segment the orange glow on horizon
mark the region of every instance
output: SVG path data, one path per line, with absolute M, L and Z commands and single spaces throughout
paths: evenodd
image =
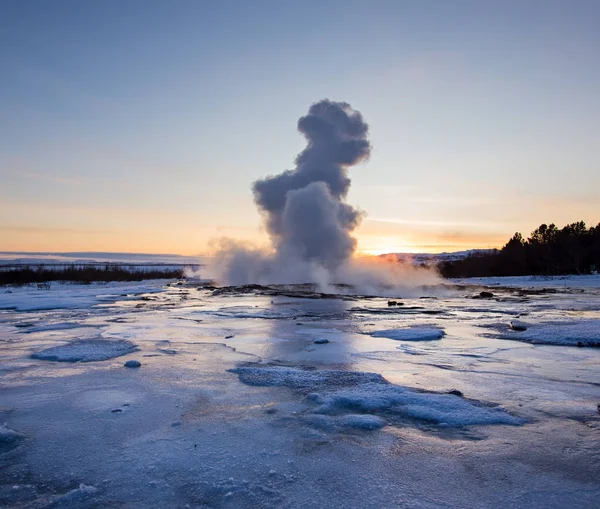
M 232 235 L 220 236 L 209 231 L 198 231 L 199 235 L 194 235 L 194 230 L 186 228 L 174 229 L 165 235 L 159 236 L 147 231 L 129 232 L 118 232 L 100 231 L 96 232 L 47 230 L 41 229 L 32 231 L 27 229 L 5 232 L 0 247 L 0 251 L 25 252 L 106 252 L 168 254 L 180 254 L 185 256 L 210 255 L 215 252 L 215 241 L 224 237 L 236 239 L 240 243 L 264 249 L 270 244 L 264 232 L 257 232 L 253 235 L 248 231 L 239 231 Z M 431 234 L 406 236 L 390 234 L 378 235 L 357 235 L 357 245 L 356 256 L 376 256 L 389 253 L 436 253 L 500 247 L 507 241 L 508 237 L 496 238 L 484 235 L 447 236 Z
M 376 256 L 391 253 L 429 253 L 433 254 L 437 253 L 463 251 L 473 249 L 484 249 L 499 248 L 508 240 L 501 237 L 497 237 L 485 235 L 441 235 L 429 234 L 427 235 L 414 235 L 407 238 L 394 235 L 366 235 L 358 237 L 357 256 Z

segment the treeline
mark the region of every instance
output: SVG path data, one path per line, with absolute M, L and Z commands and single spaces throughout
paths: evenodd
M 516 233 L 501 250 L 485 253 L 477 253 L 460 260 L 441 262 L 438 267 L 443 276 L 449 278 L 503 276 L 587 274 L 594 273 L 600 268 L 600 223 L 594 227 L 587 228 L 585 222 L 581 221 L 567 225 L 560 230 L 553 224 L 543 224 L 531 233 L 529 239 L 524 239 L 520 233 Z
M 34 283 L 46 283 L 54 281 L 62 281 L 82 283 L 119 281 L 139 281 L 147 279 L 170 279 L 183 277 L 183 269 L 127 269 L 117 265 L 93 266 L 74 265 L 60 268 L 50 268 L 43 266 L 27 266 L 5 270 L 0 270 L 0 285 L 18 285 Z

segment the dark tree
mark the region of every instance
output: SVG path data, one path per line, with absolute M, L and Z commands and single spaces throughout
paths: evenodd
M 588 229 L 584 221 L 579 221 L 565 226 L 559 230 L 555 224 L 543 224 L 533 231 L 526 241 L 520 233 L 515 233 L 500 251 L 477 253 L 461 260 L 441 263 L 438 268 L 444 277 L 473 277 L 519 275 L 528 275 L 588 274 L 600 270 L 600 224 Z

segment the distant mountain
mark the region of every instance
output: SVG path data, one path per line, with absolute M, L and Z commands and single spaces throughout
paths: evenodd
M 155 264 L 168 265 L 196 265 L 205 263 L 206 258 L 168 254 L 125 253 L 103 252 L 0 252 L 0 265 L 15 264 L 69 264 L 102 263 L 123 263 L 141 265 Z M 474 249 L 465 251 L 437 253 L 392 253 L 381 255 L 379 257 L 394 257 L 399 261 L 416 265 L 434 265 L 442 261 L 456 261 L 472 255 L 491 253 L 498 251 L 493 249 Z
M 202 263 L 200 257 L 183 256 L 172 254 L 117 253 L 109 252 L 0 252 L 0 264 L 13 264 L 17 263 L 42 264 L 58 264 L 73 263 L 77 264 L 90 263 L 132 263 L 136 264 L 195 265 Z
M 453 252 L 433 253 L 392 253 L 380 255 L 382 257 L 395 257 L 399 261 L 406 263 L 412 262 L 415 265 L 434 265 L 444 261 L 454 261 L 481 254 L 490 254 L 499 251 L 495 249 L 472 249 L 469 250 Z

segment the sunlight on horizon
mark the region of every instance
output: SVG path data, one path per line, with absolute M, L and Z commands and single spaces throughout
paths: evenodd
M 600 43 L 595 4 L 576 8 L 565 2 L 553 9 L 532 8 L 522 3 L 460 7 L 441 1 L 412 10 L 399 2 L 340 9 L 334 4 L 265 5 L 238 1 L 235 9 L 192 2 L 174 9 L 165 1 L 145 10 L 142 19 L 134 2 L 120 7 L 118 17 L 105 2 L 74 2 L 67 15 L 51 2 L 2 2 L 3 84 L 0 105 L 5 126 L 0 142 L 0 250 L 206 253 L 211 240 L 224 236 L 257 243 L 266 240 L 252 192 L 252 183 L 291 168 L 306 143 L 296 124 L 311 104 L 324 98 L 351 103 L 368 124 L 372 154 L 351 169 L 347 203 L 367 214 L 354 233 L 360 253 L 455 251 L 503 246 L 516 231 L 526 236 L 542 223 L 567 224 L 582 220 L 597 225 L 600 194 L 596 134 L 599 130 Z

